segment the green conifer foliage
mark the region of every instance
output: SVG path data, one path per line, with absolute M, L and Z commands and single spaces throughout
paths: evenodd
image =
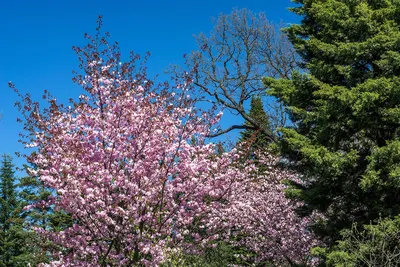
M 45 229 L 64 230 L 66 225 L 70 225 L 71 221 L 71 217 L 64 212 L 60 211 L 55 212 L 50 208 L 43 208 L 37 207 L 24 211 L 24 207 L 47 199 L 52 194 L 37 177 L 28 176 L 17 180 L 15 177 L 15 172 L 11 157 L 4 155 L 2 158 L 0 170 L 0 266 L 36 266 L 40 263 L 49 261 L 48 253 L 52 248 L 52 244 L 40 238 L 33 229 L 33 227 L 41 227 Z
M 327 266 L 344 266 L 348 267 L 357 266 L 377 266 L 392 267 L 399 266 L 400 260 L 400 242 L 399 238 L 400 232 L 400 217 L 396 217 L 393 219 L 389 219 L 379 220 L 377 224 L 368 224 L 361 228 L 356 225 L 350 229 L 343 230 L 341 234 L 342 238 L 327 256 Z M 320 248 L 315 251 L 323 254 L 327 252 Z
M 253 96 L 251 99 L 249 114 L 249 116 L 266 129 L 272 132 L 270 122 L 267 113 L 265 112 L 262 100 L 260 96 Z M 269 137 L 265 133 L 260 130 L 256 130 L 246 129 L 245 131 L 241 132 L 241 136 L 239 142 L 247 141 L 251 142 L 251 149 L 258 149 L 265 148 L 271 142 Z M 250 126 L 248 122 L 246 124 Z
M 63 211 L 56 211 L 51 207 L 43 207 L 41 204 L 25 210 L 21 210 L 21 215 L 24 219 L 24 227 L 28 230 L 26 233 L 26 244 L 31 246 L 32 248 L 27 254 L 27 258 L 33 267 L 39 263 L 44 263 L 50 261 L 49 252 L 55 247 L 52 243 L 42 238 L 31 229 L 36 228 L 41 228 L 45 230 L 61 231 L 72 224 L 72 219 L 70 215 Z M 43 182 L 36 176 L 32 175 L 32 171 L 27 171 L 30 175 L 21 178 L 18 185 L 19 191 L 19 197 L 21 202 L 21 206 L 34 205 L 43 201 L 47 201 L 52 195 L 51 190 L 45 186 Z M 29 170 L 28 166 L 24 166 L 26 170 Z
M 11 157 L 4 155 L 2 157 L 0 171 L 0 266 L 12 266 L 15 260 L 14 258 L 20 254 L 22 249 L 18 243 L 20 236 L 20 221 L 17 215 L 18 208 L 17 193 L 16 195 L 15 185 L 14 168 Z
M 304 17 L 300 25 L 292 25 L 287 31 L 293 44 L 302 58 L 305 71 L 294 73 L 291 80 L 265 78 L 264 83 L 269 88 L 268 93 L 275 96 L 289 108 L 293 126 L 282 129 L 283 139 L 281 145 L 282 153 L 304 176 L 309 185 L 296 191 L 297 196 L 305 200 L 304 212 L 319 211 L 326 215 L 326 221 L 319 224 L 316 230 L 328 244 L 340 238 L 339 230 L 351 227 L 352 223 L 367 224 L 381 217 L 394 216 L 400 213 L 400 42 L 400 0 L 296 0 L 299 6 L 291 10 Z

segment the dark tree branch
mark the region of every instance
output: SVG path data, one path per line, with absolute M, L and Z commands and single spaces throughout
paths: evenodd
M 228 128 L 224 130 L 220 130 L 213 134 L 210 134 L 206 136 L 210 138 L 211 138 L 219 136 L 227 133 L 233 130 L 238 129 L 243 129 L 256 130 L 256 128 L 251 126 L 245 125 L 233 125 Z
M 276 128 L 284 126 L 285 120 L 276 120 L 271 124 L 271 129 L 264 129 L 262 125 L 250 117 L 246 110 L 248 101 L 254 96 L 265 95 L 266 89 L 262 82 L 263 77 L 289 78 L 292 71 L 297 68 L 296 63 L 297 56 L 286 35 L 268 21 L 263 13 L 256 14 L 245 9 L 235 10 L 229 15 L 220 15 L 215 23 L 213 32 L 209 35 L 201 34 L 196 37 L 200 50 L 193 53 L 187 58 L 187 65 L 194 70 L 194 85 L 207 95 L 211 101 L 242 117 L 249 126 L 261 131 L 273 141 L 277 138 L 273 132 Z M 284 118 L 286 110 L 281 106 L 275 106 L 267 110 L 269 119 L 273 117 Z M 219 132 L 217 136 L 235 129 L 247 129 L 234 126 Z

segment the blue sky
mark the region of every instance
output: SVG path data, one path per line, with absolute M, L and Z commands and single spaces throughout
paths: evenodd
M 46 88 L 61 102 L 66 102 L 69 97 L 76 98 L 81 92 L 79 87 L 72 83 L 72 70 L 78 70 L 78 59 L 70 47 L 84 44 L 83 33 L 94 33 L 97 15 L 103 15 L 104 31 L 110 32 L 112 41 L 118 41 L 123 55 L 132 50 L 141 54 L 150 51 L 152 55 L 148 63 L 149 74 L 152 76 L 165 70 L 169 64 L 183 64 L 182 55 L 197 49 L 193 35 L 201 32 L 208 33 L 212 28 L 211 18 L 216 17 L 221 13 L 230 13 L 233 8 L 247 8 L 256 12 L 264 11 L 271 22 L 298 23 L 300 18 L 288 11 L 287 8 L 294 5 L 288 0 L 222 0 L 184 1 L 180 0 L 110 1 L 61 0 L 37 1 L 28 0 L 22 1 L 15 0 L 0 2 L 0 115 L 0 153 L 14 156 L 16 165 L 21 165 L 24 160 L 15 158 L 14 153 L 24 149 L 18 142 L 18 133 L 22 131 L 22 126 L 15 121 L 19 114 L 13 103 L 18 100 L 15 94 L 7 85 L 8 81 L 12 81 L 22 93 L 29 93 L 38 101 Z

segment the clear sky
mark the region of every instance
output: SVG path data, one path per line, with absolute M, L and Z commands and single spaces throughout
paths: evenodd
M 38 0 L 13 1 L 1 0 L 0 5 L 0 93 L 0 153 L 14 156 L 16 165 L 20 165 L 24 161 L 15 157 L 14 152 L 23 150 L 22 145 L 18 143 L 18 134 L 23 127 L 15 121 L 19 114 L 13 103 L 18 100 L 15 94 L 6 84 L 11 80 L 21 92 L 30 94 L 38 101 L 46 88 L 61 102 L 66 102 L 69 97 L 76 98 L 80 93 L 79 87 L 72 83 L 72 70 L 78 70 L 78 59 L 70 47 L 84 44 L 83 33 L 94 33 L 97 15 L 103 15 L 104 31 L 110 32 L 112 41 L 118 41 L 123 55 L 132 50 L 142 54 L 149 50 L 152 55 L 148 63 L 149 74 L 152 76 L 163 72 L 169 64 L 183 64 L 182 55 L 197 49 L 193 35 L 201 32 L 208 33 L 212 28 L 211 18 L 216 17 L 221 13 L 230 13 L 233 8 L 247 8 L 256 12 L 265 11 L 269 20 L 276 23 L 298 23 L 300 18 L 288 11 L 287 8 L 294 5 L 288 0 L 204 0 L 200 1 L 164 0 L 119 1 L 89 0 L 50 0 L 46 1 Z

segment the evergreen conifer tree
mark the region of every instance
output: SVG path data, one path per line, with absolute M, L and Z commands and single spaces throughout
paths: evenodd
M 260 96 L 253 96 L 251 99 L 249 114 L 249 116 L 260 124 L 263 128 L 268 129 L 271 133 L 271 127 L 269 119 L 267 114 L 264 109 L 262 100 Z M 263 131 L 259 130 L 246 129 L 245 131 L 241 132 L 241 136 L 239 142 L 247 141 L 251 142 L 251 148 L 252 150 L 264 148 L 272 141 L 270 139 Z M 250 127 L 249 123 L 245 123 Z
M 63 230 L 65 226 L 70 224 L 71 218 L 64 212 L 59 211 L 55 212 L 50 208 L 36 208 L 24 211 L 24 207 L 46 199 L 52 194 L 37 177 L 28 176 L 20 179 L 17 181 L 11 156 L 3 155 L 0 170 L 0 266 L 35 266 L 40 263 L 48 262 L 48 251 L 52 247 L 51 243 L 41 240 L 32 227 L 41 227 L 45 229 Z
M 0 169 L 0 266 L 11 266 L 15 265 L 17 259 L 15 258 L 23 254 L 24 249 L 20 243 L 22 237 L 21 218 L 19 218 L 18 213 L 19 208 L 15 186 L 14 166 L 13 166 L 11 157 L 3 154 Z
M 24 219 L 24 226 L 27 230 L 25 234 L 26 240 L 26 245 L 31 247 L 27 254 L 28 262 L 35 266 L 39 263 L 44 263 L 50 261 L 49 252 L 55 247 L 52 243 L 39 237 L 40 236 L 33 231 L 33 228 L 41 228 L 45 230 L 61 231 L 72 224 L 72 219 L 70 215 L 63 211 L 54 211 L 53 207 L 48 206 L 44 207 L 40 205 L 26 210 L 21 210 L 21 215 Z M 19 191 L 19 195 L 22 207 L 29 205 L 34 205 L 43 201 L 47 201 L 52 195 L 51 190 L 45 186 L 43 182 L 29 171 L 28 171 L 29 175 L 21 178 L 18 185 Z M 28 166 L 24 166 L 26 170 L 28 170 Z
M 339 232 L 343 229 L 350 228 L 353 222 L 367 224 L 381 217 L 391 217 L 400 214 L 400 4 L 399 0 L 296 0 L 299 6 L 291 10 L 304 17 L 301 24 L 291 26 L 286 30 L 293 44 L 302 58 L 305 71 L 292 74 L 291 80 L 265 78 L 264 83 L 269 89 L 270 94 L 280 99 L 290 110 L 290 117 L 294 126 L 283 129 L 282 154 L 304 175 L 307 185 L 294 192 L 305 201 L 303 212 L 310 213 L 315 210 L 323 213 L 327 219 L 322 223 L 317 224 L 315 230 L 329 245 L 340 238 Z
M 39 205 L 33 208 L 31 208 L 23 212 L 23 216 L 25 217 L 27 223 L 30 227 L 34 226 L 35 227 L 43 228 L 45 230 L 50 230 L 59 231 L 64 229 L 72 223 L 72 218 L 66 212 L 62 211 L 55 211 L 51 206 L 43 207 Z M 52 192 L 50 188 L 46 187 L 42 181 L 36 176 L 32 175 L 28 175 L 28 176 L 21 178 L 19 185 L 20 190 L 19 195 L 24 206 L 31 205 L 42 202 L 42 201 L 46 201 L 52 196 Z M 27 169 L 27 166 L 24 167 Z

